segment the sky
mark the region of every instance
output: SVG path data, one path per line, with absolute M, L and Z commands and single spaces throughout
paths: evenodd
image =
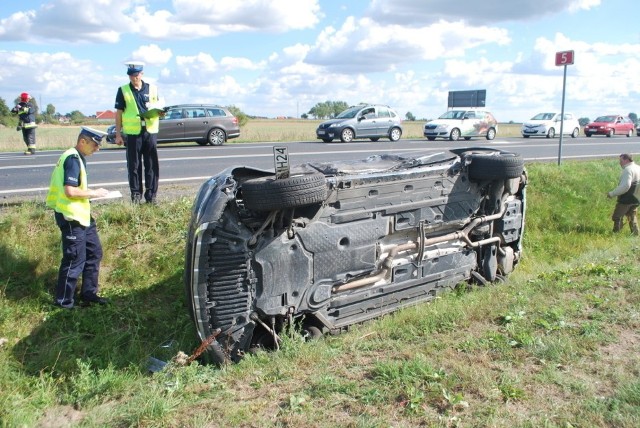
M 166 104 L 201 103 L 236 106 L 248 115 L 271 117 L 298 117 L 322 101 L 344 101 L 351 106 L 363 102 L 390 105 L 405 119 L 407 111 L 419 119 L 434 119 L 446 111 L 449 91 L 486 89 L 486 106 L 500 122 L 525 121 L 540 111 L 561 111 L 565 66 L 555 66 L 556 52 L 574 51 L 574 64 L 566 66 L 565 112 L 593 119 L 602 114 L 640 114 L 640 26 L 636 25 L 638 6 L 633 0 L 276 0 L 23 0 L 0 2 L 0 96 L 10 108 L 21 92 L 29 92 L 43 109 L 51 103 L 60 114 L 78 110 L 86 115 L 113 109 L 117 88 L 128 81 L 125 63 L 132 60 L 145 62 L 143 80 L 157 84 Z

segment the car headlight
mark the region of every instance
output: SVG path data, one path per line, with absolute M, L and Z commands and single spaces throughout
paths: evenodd
M 340 123 L 333 123 L 328 127 L 333 128 L 340 126 Z

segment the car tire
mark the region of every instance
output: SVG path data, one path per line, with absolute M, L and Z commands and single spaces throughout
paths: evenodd
M 242 184 L 242 196 L 246 207 L 255 211 L 269 211 L 306 206 L 319 203 L 325 200 L 327 190 L 325 176 L 321 173 L 313 173 L 295 175 L 282 179 L 276 179 L 272 176 L 264 177 L 248 180 Z
M 471 162 L 468 167 L 468 172 L 470 180 L 488 180 L 517 178 L 521 176 L 524 170 L 524 161 L 521 155 L 515 153 L 495 152 L 483 153 L 481 152 L 471 153 Z
M 341 132 L 340 137 L 341 141 L 345 143 L 348 143 L 354 140 L 354 131 L 350 128 L 346 128 Z
M 528 138 L 531 136 L 527 135 L 522 135 L 523 138 Z
M 633 130 L 629 130 L 628 134 L 627 135 L 628 139 L 629 138 L 633 136 Z
M 323 138 L 322 141 L 326 143 L 331 143 L 332 141 L 332 139 L 328 138 Z
M 555 130 L 554 128 L 550 128 L 547 133 L 546 136 L 546 138 L 550 139 L 555 137 Z
M 496 132 L 495 128 L 489 128 L 489 129 L 487 132 L 486 139 L 489 140 L 494 140 L 495 136 L 496 136 Z
M 223 129 L 217 128 L 213 128 L 208 132 L 207 137 L 207 143 L 213 146 L 218 146 L 223 144 L 226 140 L 226 134 Z
M 459 129 L 457 128 L 453 128 L 450 133 L 449 138 L 450 141 L 458 141 L 460 137 L 461 134 Z
M 402 131 L 400 129 L 400 128 L 395 127 L 391 129 L 389 135 L 389 140 L 393 142 L 399 141 L 402 135 Z
M 372 137 L 369 139 L 373 142 L 375 142 L 379 141 L 379 137 Z
M 464 137 L 465 142 L 466 141 L 468 141 L 472 138 L 470 137 Z
M 585 133 L 586 138 L 587 137 L 591 137 L 593 135 L 590 133 Z
M 435 137 L 428 137 L 426 138 L 430 141 L 433 141 L 437 138 Z
M 612 129 L 610 129 L 607 134 L 606 136 L 609 138 L 613 137 L 615 133 L 616 132 Z
M 571 136 L 573 138 L 577 138 L 579 135 L 579 129 L 577 128 L 575 128 L 572 133 Z

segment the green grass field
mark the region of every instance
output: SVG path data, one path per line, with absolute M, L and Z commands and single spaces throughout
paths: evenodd
M 241 137 L 230 140 L 226 144 L 236 144 L 246 142 L 279 142 L 312 141 L 316 139 L 315 132 L 320 120 L 297 120 L 255 119 L 250 121 L 241 128 Z M 74 145 L 81 126 L 40 126 L 37 130 L 37 144 L 39 150 L 56 149 L 63 149 Z M 24 149 L 21 132 L 17 132 L 12 128 L 0 128 L 0 151 L 19 151 Z M 418 121 L 413 122 L 403 121 L 404 133 L 402 138 L 423 138 L 422 129 L 424 122 Z M 499 124 L 498 137 L 509 137 L 520 136 L 520 124 Z M 109 124 L 102 124 L 89 123 L 86 125 L 105 131 Z M 111 145 L 105 145 L 104 149 L 115 148 Z M 197 143 L 180 143 L 194 145 Z
M 113 305 L 68 311 L 54 308 L 50 303 L 60 256 L 59 234 L 51 214 L 39 202 L 2 207 L 0 214 L 0 427 L 450 427 L 638 427 L 640 420 L 640 261 L 638 237 L 610 233 L 613 202 L 601 196 L 616 184 L 620 170 L 615 160 L 595 161 L 529 165 L 528 207 L 523 260 L 506 283 L 471 290 L 461 287 L 428 304 L 418 305 L 352 328 L 348 333 L 307 343 L 294 334 L 285 337 L 280 351 L 249 355 L 239 364 L 220 367 L 179 364 L 178 352 L 192 353 L 199 344 L 187 312 L 182 280 L 184 238 L 193 198 L 179 197 L 156 206 L 134 206 L 118 201 L 94 206 L 105 254 L 101 272 L 102 293 L 113 301 Z M 147 369 L 150 356 L 171 363 L 163 370 L 151 375 Z

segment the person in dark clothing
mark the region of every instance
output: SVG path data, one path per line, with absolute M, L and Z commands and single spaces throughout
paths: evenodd
M 56 223 L 61 231 L 62 249 L 63 254 L 58 274 L 57 284 L 55 289 L 54 304 L 65 309 L 73 309 L 75 304 L 78 279 L 82 275 L 82 289 L 79 295 L 82 307 L 97 304 L 103 305 L 107 303 L 106 299 L 98 295 L 98 281 L 100 264 L 102 257 L 102 248 L 95 222 L 90 213 L 90 198 L 103 197 L 109 193 L 105 188 L 91 189 L 88 186 L 85 157 L 99 150 L 104 133 L 90 128 L 83 127 L 80 133 L 75 146 L 62 154 L 53 171 L 46 203 L 48 207 L 53 209 Z
M 33 105 L 29 102 L 31 98 L 29 94 L 23 91 L 20 96 L 20 102 L 10 112 L 19 116 L 19 121 L 17 129 L 22 131 L 23 139 L 28 149 L 23 153 L 26 155 L 32 155 L 36 153 L 36 130 L 37 126 L 36 121 L 36 110 Z
M 157 148 L 157 136 L 159 125 L 159 115 L 153 107 L 158 101 L 158 91 L 156 86 L 142 81 L 143 67 L 142 63 L 129 63 L 127 70 L 130 82 L 118 88 L 115 101 L 116 115 L 116 132 L 115 143 L 119 145 L 126 144 L 126 153 L 129 184 L 132 202 L 136 204 L 141 203 L 143 195 L 147 203 L 155 204 L 159 181 L 159 164 Z M 143 166 L 144 170 L 144 193 L 143 190 Z

